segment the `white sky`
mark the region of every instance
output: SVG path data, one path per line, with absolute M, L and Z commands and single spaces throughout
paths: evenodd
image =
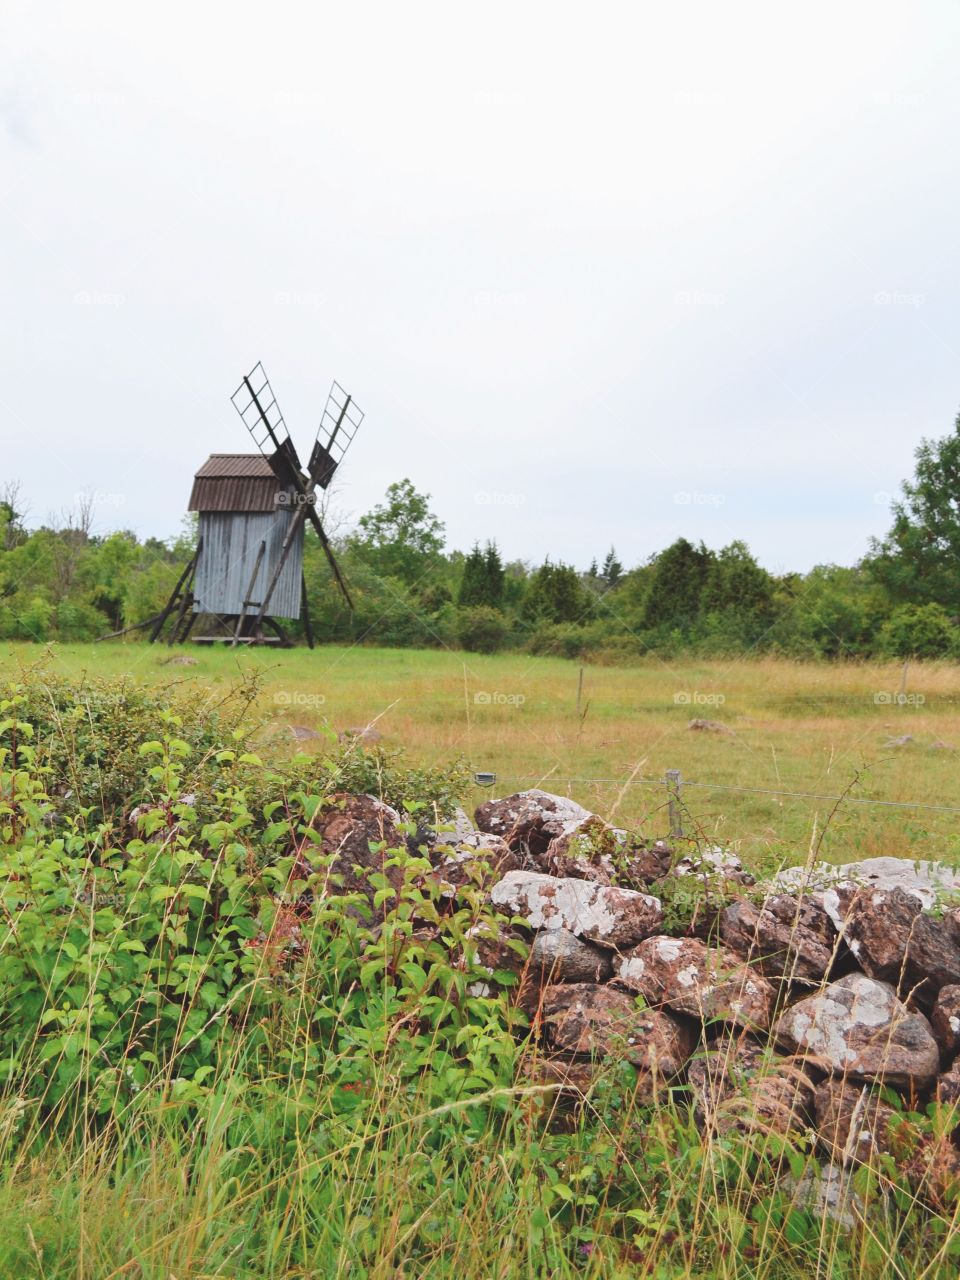
M 21 4 L 0 8 L 0 366 L 4 407 L 0 479 L 20 478 L 35 524 L 87 486 L 98 491 L 97 526 L 167 536 L 178 530 L 194 471 L 211 451 L 244 451 L 248 442 L 228 398 L 243 373 L 262 358 L 302 455 L 308 452 L 331 378 L 337 377 L 368 415 L 344 468 L 341 506 L 359 515 L 403 474 L 430 494 L 453 547 L 494 536 L 508 557 L 563 558 L 583 567 L 612 543 L 629 566 L 683 534 L 717 546 L 741 536 L 770 569 L 804 569 L 819 561 L 853 562 L 889 523 L 888 508 L 921 437 L 947 435 L 960 403 L 959 82 L 955 68 L 960 9 L 956 2 L 812 4 L 360 4 Z

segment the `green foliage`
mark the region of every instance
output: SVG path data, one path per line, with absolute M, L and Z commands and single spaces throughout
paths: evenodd
M 654 562 L 654 569 L 644 607 L 643 624 L 649 628 L 667 629 L 688 626 L 701 611 L 704 593 L 710 571 L 712 555 L 703 544 L 696 548 L 683 537 L 657 556 Z
M 468 651 L 489 654 L 499 652 L 504 646 L 509 634 L 509 625 L 503 613 L 497 608 L 481 605 L 460 610 L 458 616 L 457 637 L 462 647 Z
M 498 550 L 494 542 L 488 542 L 483 551 L 477 543 L 465 559 L 457 600 L 459 607 L 484 606 L 498 610 L 502 606 L 504 598 L 505 572 Z
M 898 601 L 917 603 L 937 603 L 954 612 L 960 607 L 960 418 L 958 414 L 952 435 L 939 440 L 923 440 L 916 452 L 916 470 L 914 479 L 903 484 L 903 497 L 893 505 L 893 526 L 885 539 L 873 541 L 869 567 L 876 580 Z
M 922 605 L 903 605 L 894 610 L 881 628 L 878 647 L 881 655 L 894 657 L 939 658 L 957 654 L 958 648 L 958 634 L 956 625 L 944 609 L 935 602 Z
M 579 575 L 573 567 L 560 563 L 555 564 L 548 560 L 534 573 L 527 590 L 524 605 L 524 614 L 530 620 L 551 623 L 566 623 L 579 621 L 589 607 L 589 599 L 580 581 Z
M 407 478 L 388 486 L 385 502 L 360 518 L 359 529 L 354 545 L 360 557 L 382 576 L 397 579 L 409 585 L 414 584 L 439 563 L 444 543 L 444 526 L 430 510 L 428 495 L 420 494 Z

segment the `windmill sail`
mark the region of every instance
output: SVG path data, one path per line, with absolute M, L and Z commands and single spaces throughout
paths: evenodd
M 323 489 L 328 487 L 337 469 L 363 421 L 364 415 L 352 398 L 338 383 L 334 380 L 326 403 L 308 465 L 308 470 L 311 480 Z
M 230 398 L 259 451 L 268 461 L 281 483 L 293 489 L 303 489 L 299 475 L 300 462 L 281 411 L 262 363 L 258 362 Z

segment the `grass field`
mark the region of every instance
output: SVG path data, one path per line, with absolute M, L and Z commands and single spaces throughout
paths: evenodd
M 585 667 L 578 715 L 579 665 L 566 660 L 513 654 L 487 657 L 457 652 L 328 647 L 287 651 L 149 647 L 141 644 L 41 646 L 7 644 L 0 651 L 0 671 L 11 678 L 49 673 L 127 677 L 156 685 L 184 683 L 208 686 L 214 702 L 233 684 L 256 673 L 263 683 L 257 706 L 265 721 L 260 737 L 276 751 L 320 749 L 323 740 L 297 738 L 293 729 L 344 728 L 375 724 L 387 745 L 403 744 L 416 758 L 434 762 L 461 753 L 475 770 L 494 771 L 496 795 L 535 785 L 571 796 L 605 816 L 659 837 L 667 832 L 665 770 L 679 769 L 684 779 L 685 829 L 736 848 L 753 867 L 803 857 L 819 842 L 821 855 L 839 861 L 878 855 L 959 857 L 960 789 L 955 748 L 960 747 L 960 667 L 942 664 L 822 664 L 765 660 L 648 662 L 634 667 Z M 693 731 L 687 727 L 694 716 L 721 721 L 730 732 Z M 889 740 L 909 735 L 912 742 L 890 746 Z M 475 787 L 472 803 L 490 795 Z M 187 656 L 197 665 L 178 665 Z

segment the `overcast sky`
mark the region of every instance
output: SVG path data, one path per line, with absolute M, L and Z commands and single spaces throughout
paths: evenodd
M 337 377 L 368 415 L 344 467 L 339 504 L 356 517 L 404 474 L 431 496 L 453 547 L 494 536 L 507 556 L 587 563 L 613 545 L 631 566 L 682 534 L 715 547 L 742 537 L 773 571 L 856 560 L 889 524 L 889 507 L 922 437 L 947 435 L 960 404 L 960 79 L 957 75 L 958 3 L 703 4 L 209 4 L 5 4 L 0 8 L 0 258 L 3 427 L 0 479 L 20 478 L 35 523 L 95 489 L 97 530 L 127 527 L 163 538 L 178 531 L 195 471 L 210 451 L 243 451 L 249 443 L 228 398 L 245 371 L 262 358 L 301 454 L 308 453 L 331 379 Z

